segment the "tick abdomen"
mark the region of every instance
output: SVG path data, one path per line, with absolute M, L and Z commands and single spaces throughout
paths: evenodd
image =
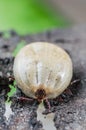
M 38 43 L 33 43 L 26 46 L 22 49 L 20 51 L 16 57 L 15 59 L 14 66 L 14 75 L 17 82 L 21 90 L 28 96 L 35 97 L 35 92 L 42 87 L 46 92 L 46 97 L 48 98 L 52 98 L 57 96 L 63 92 L 66 89 L 70 82 L 72 77 L 72 62 L 68 54 L 61 48 L 55 45 L 47 43 L 37 42 Z

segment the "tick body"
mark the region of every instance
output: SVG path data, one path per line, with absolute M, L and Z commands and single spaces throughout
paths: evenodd
M 13 69 L 14 73 L 14 76 L 19 88 L 21 89 L 23 93 L 29 97 L 34 98 L 41 101 L 42 100 L 52 98 L 54 98 L 58 96 L 67 88 L 70 83 L 72 76 L 73 70 L 71 58 L 69 56 L 63 49 L 53 44 L 44 42 L 35 42 L 37 43 L 32 43 L 27 45 L 23 48 L 20 51 L 17 55 L 14 61 L 14 65 Z

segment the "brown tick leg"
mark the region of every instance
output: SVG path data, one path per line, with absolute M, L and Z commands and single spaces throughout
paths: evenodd
M 50 103 L 48 99 L 45 99 L 46 106 L 50 111 L 51 108 Z
M 9 101 L 13 101 L 13 100 L 22 102 L 21 101 L 23 102 L 24 101 L 32 102 L 33 100 L 33 99 L 25 97 L 21 97 L 13 96 L 15 97 L 11 97 L 10 96 Z
M 73 95 L 73 94 L 70 88 L 68 88 L 58 97 L 57 98 L 59 103 L 66 102 L 68 102 Z
M 16 96 L 17 100 L 22 101 L 33 101 L 33 99 L 25 97 L 17 97 Z
M 64 102 L 70 101 L 69 100 L 69 99 L 72 95 L 73 97 L 73 93 L 71 89 L 72 88 L 67 88 L 60 96 L 55 99 L 58 100 L 59 103 Z M 71 86 L 76 85 L 80 83 L 81 81 L 81 79 L 77 79 L 75 80 L 70 83 L 70 87 L 73 87 Z
M 17 97 L 17 100 L 21 103 L 25 103 L 26 101 L 26 104 L 30 104 L 31 106 L 31 103 L 34 107 L 35 104 L 38 104 L 37 100 L 33 99 L 34 98 L 24 97 Z
M 42 113 L 44 114 L 48 114 L 52 112 L 51 106 L 49 101 L 50 100 L 46 99 L 43 101 L 44 107 L 47 109 Z
M 70 88 L 66 89 L 64 92 L 64 94 L 67 94 L 71 96 L 73 95 L 72 90 L 71 92 Z
M 63 102 L 64 101 L 62 97 L 60 96 L 57 98 L 58 102 Z
M 68 96 L 66 95 L 73 96 L 73 94 L 70 88 L 68 88 L 63 92 L 62 96 L 60 97 L 65 97 L 63 95 Z M 70 83 L 70 87 L 73 87 L 71 86 L 76 85 L 82 81 L 79 79 L 77 79 L 75 80 Z
M 61 102 L 68 102 L 73 95 L 73 92 L 72 87 L 76 85 L 77 86 L 81 81 L 81 79 L 77 79 L 75 80 L 70 83 L 70 87 L 68 88 L 59 96 L 58 101 Z

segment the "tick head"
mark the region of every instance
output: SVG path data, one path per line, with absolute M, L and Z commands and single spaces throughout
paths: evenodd
M 37 91 L 35 93 L 35 97 L 36 97 L 38 101 L 42 101 L 46 96 L 46 91 L 44 89 L 40 88 L 41 89 L 37 89 Z

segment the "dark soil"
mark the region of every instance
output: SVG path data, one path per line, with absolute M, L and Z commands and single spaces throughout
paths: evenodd
M 14 58 L 13 59 L 12 53 L 15 48 L 19 42 L 23 41 L 22 40 L 26 42 L 26 44 L 31 43 L 29 42 L 43 41 L 52 42 L 55 44 L 57 44 L 63 48 L 68 52 L 72 59 L 74 68 L 74 73 L 72 81 L 77 80 L 75 79 L 80 79 L 80 81 L 75 84 L 74 84 L 67 89 L 67 91 L 66 91 L 57 98 L 52 100 L 53 99 L 50 99 L 50 103 L 52 107 L 52 111 L 55 112 L 55 116 L 54 120 L 56 128 L 59 130 L 85 130 L 86 128 L 86 86 L 85 88 L 86 82 L 86 57 L 85 59 L 86 51 L 86 29 L 84 28 L 76 27 L 74 28 L 62 30 L 54 30 L 34 35 L 21 36 L 17 35 L 15 31 L 9 31 L 10 37 L 9 39 L 2 37 L 4 36 L 4 32 L 2 33 L 1 31 L 0 36 L 0 130 L 43 130 L 43 127 L 41 122 L 37 120 L 37 115 L 36 111 L 38 106 L 38 101 L 34 100 L 30 102 L 26 101 L 21 101 L 17 98 L 20 97 L 27 97 L 20 91 L 22 90 L 17 89 L 17 91 L 15 95 L 11 98 L 12 101 L 11 108 L 13 112 L 13 115 L 10 115 L 8 121 L 4 115 L 5 111 L 5 102 L 7 99 L 7 93 L 10 91 L 9 84 L 12 84 L 13 82 L 9 80 L 9 76 L 13 77 L 13 70 L 12 70 Z M 45 101 L 44 104 L 47 110 L 47 106 Z M 70 89 L 72 93 L 69 92 Z

